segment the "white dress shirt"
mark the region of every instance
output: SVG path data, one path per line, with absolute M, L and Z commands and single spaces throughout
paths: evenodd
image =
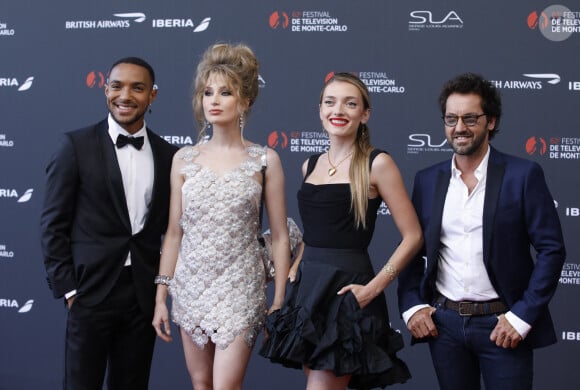
M 109 113 L 108 122 L 109 128 L 108 132 L 114 145 L 119 134 L 136 137 L 144 136 L 144 143 L 142 149 L 138 150 L 131 145 L 127 145 L 121 148 L 115 147 L 117 157 L 122 177 L 126 201 L 133 235 L 139 232 L 143 227 L 149 211 L 152 195 L 154 172 L 153 154 L 148 140 L 145 123 L 139 131 L 131 135 L 119 125 Z M 130 252 L 124 265 L 131 265 Z
M 454 301 L 485 301 L 499 298 L 489 279 L 483 260 L 483 211 L 489 154 L 489 149 L 474 173 L 477 183 L 470 194 L 468 188 L 461 178 L 462 172 L 455 166 L 455 159 L 452 159 L 451 175 L 443 212 L 441 227 L 441 244 L 439 249 L 438 270 L 436 284 L 438 291 L 446 297 Z

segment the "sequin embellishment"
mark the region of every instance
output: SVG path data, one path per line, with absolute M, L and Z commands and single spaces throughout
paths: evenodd
M 247 147 L 248 159 L 235 169 L 221 176 L 194 162 L 200 151 L 194 146 L 181 149 L 178 155 L 185 163 L 182 172 L 186 179 L 182 187 L 182 216 L 180 222 L 183 232 L 181 247 L 170 292 L 172 296 L 172 319 L 191 336 L 193 341 L 201 348 L 210 340 L 220 349 L 224 349 L 241 333 L 249 347 L 255 343 L 258 332 L 262 329 L 266 307 L 264 268 L 258 255 L 259 247 L 256 235 L 261 192 L 260 184 L 255 178 L 261 167 L 261 158 L 266 148 L 256 145 Z

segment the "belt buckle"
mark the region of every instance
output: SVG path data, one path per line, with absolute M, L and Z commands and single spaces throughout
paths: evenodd
M 460 316 L 472 316 L 473 314 L 474 313 L 466 312 L 465 309 L 466 311 L 469 304 L 470 306 L 471 302 L 467 302 L 463 301 L 462 302 L 458 302 L 458 312 Z

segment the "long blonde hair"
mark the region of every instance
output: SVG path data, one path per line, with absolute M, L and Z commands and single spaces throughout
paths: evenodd
M 204 138 L 206 124 L 202 102 L 206 85 L 210 76 L 216 74 L 223 76 L 231 89 L 233 94 L 237 97 L 240 105 L 238 108 L 240 115 L 245 117 L 258 96 L 259 86 L 258 79 L 259 75 L 258 70 L 258 62 L 256 57 L 252 50 L 247 46 L 243 44 L 238 44 L 234 45 L 223 43 L 211 45 L 204 53 L 200 62 L 197 67 L 192 104 L 197 123 L 200 130 L 199 139 Z M 250 103 L 246 106 L 242 105 L 246 102 Z
M 360 123 L 357 131 L 352 158 L 350 165 L 349 172 L 351 199 L 351 208 L 354 212 L 355 220 L 355 226 L 366 228 L 366 214 L 368 203 L 370 185 L 369 162 L 370 154 L 373 149 L 370 140 L 369 128 L 366 124 Z M 322 101 L 326 87 L 333 82 L 346 82 L 356 87 L 360 92 L 363 102 L 363 106 L 365 110 L 370 110 L 370 95 L 366 86 L 357 76 L 349 73 L 336 73 L 326 82 L 320 97 L 320 104 Z

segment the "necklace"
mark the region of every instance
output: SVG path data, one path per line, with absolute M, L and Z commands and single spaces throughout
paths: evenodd
M 350 152 L 342 159 L 335 165 L 331 162 L 330 155 L 330 151 L 328 151 L 327 154 L 328 163 L 330 164 L 331 168 L 328 169 L 328 174 L 329 176 L 333 176 L 337 171 L 338 166 L 352 155 L 352 151 Z

